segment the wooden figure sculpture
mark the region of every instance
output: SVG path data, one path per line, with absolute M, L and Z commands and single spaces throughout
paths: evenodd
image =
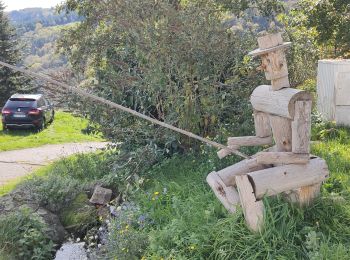
M 270 196 L 282 193 L 289 199 L 302 205 L 307 204 L 319 194 L 321 183 L 330 175 L 325 161 L 320 158 L 310 155 L 311 110 L 312 102 L 311 96 L 308 92 L 290 88 L 285 52 L 286 48 L 290 46 L 290 42 L 284 43 L 280 33 L 263 36 L 258 38 L 259 49 L 252 51 L 250 55 L 261 56 L 263 69 L 267 80 L 271 80 L 271 85 L 262 85 L 257 87 L 251 95 L 250 100 L 254 110 L 255 136 L 235 137 L 228 138 L 228 147 L 235 150 L 242 146 L 275 145 L 270 148 L 238 163 L 217 172 L 211 172 L 207 177 L 207 181 L 217 197 L 228 211 L 235 212 L 237 205 L 241 204 L 247 224 L 252 230 L 257 231 L 263 226 L 264 206 L 261 200 L 264 196 Z M 230 149 L 224 149 L 218 152 L 218 156 L 222 158 L 230 154 Z

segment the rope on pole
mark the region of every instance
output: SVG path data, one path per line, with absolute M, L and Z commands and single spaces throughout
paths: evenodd
M 153 123 L 182 134 L 194 139 L 198 140 L 211 146 L 222 149 L 227 149 L 232 153 L 244 158 L 248 158 L 250 157 L 241 152 L 233 149 L 224 145 L 208 139 L 197 135 L 185 130 L 181 129 L 148 116 L 136 111 L 113 102 L 105 99 L 96 95 L 91 94 L 83 90 L 58 81 L 49 77 L 49 76 L 31 71 L 27 69 L 20 68 L 16 66 L 0 61 L 0 65 L 7 67 L 11 69 L 33 77 L 41 79 L 53 84 L 60 86 L 65 89 L 80 96 L 89 98 L 90 99 L 105 104 L 109 106 L 123 111 L 144 119 Z

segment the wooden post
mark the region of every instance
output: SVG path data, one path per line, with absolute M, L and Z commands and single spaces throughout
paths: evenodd
M 272 133 L 268 115 L 265 113 L 254 110 L 254 118 L 255 132 L 257 137 L 268 137 L 272 135 Z
M 283 117 L 270 115 L 270 122 L 272 129 L 273 135 L 277 149 L 278 152 L 290 152 L 292 149 L 292 135 L 291 120 L 288 119 Z
M 317 197 L 320 193 L 321 183 L 311 185 L 302 187 L 291 191 L 287 193 L 286 194 L 286 198 L 292 202 L 297 203 L 301 206 L 306 206 L 310 205 L 311 201 Z
M 304 154 L 310 152 L 310 147 L 311 125 L 311 117 L 312 101 L 295 101 L 295 114 L 294 119 L 292 123 L 292 151 L 295 153 L 300 153 Z
M 264 218 L 264 206 L 262 201 L 256 201 L 253 190 L 252 186 L 249 181 L 247 175 L 236 176 L 237 187 L 243 211 L 248 227 L 252 230 L 256 232 L 260 231 L 262 227 Z

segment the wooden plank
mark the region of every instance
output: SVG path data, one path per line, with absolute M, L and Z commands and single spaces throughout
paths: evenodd
M 295 189 L 302 187 L 320 183 L 329 177 L 329 173 L 326 162 L 320 158 L 315 158 L 310 160 L 310 162 L 306 164 L 292 164 L 284 165 L 248 173 L 249 176 L 254 188 L 256 199 L 261 199 L 264 195 L 269 196 L 279 194 L 279 193 Z
M 318 110 L 324 119 L 328 121 L 335 121 L 336 103 L 336 84 L 337 74 L 341 72 L 346 72 L 350 73 L 350 60 L 341 60 L 318 60 L 317 83 L 317 106 Z
M 277 91 L 272 91 L 271 86 L 267 85 L 261 85 L 255 89 L 251 95 L 250 100 L 254 109 L 258 111 L 264 112 L 270 114 L 277 115 L 291 119 L 295 118 L 294 117 L 294 104 L 296 100 L 312 100 L 311 94 L 305 91 L 295 89 L 291 88 L 284 88 Z
M 255 132 L 257 137 L 267 137 L 272 136 L 272 132 L 269 119 L 269 116 L 265 113 L 257 111 L 254 111 L 254 118 Z
M 310 152 L 311 125 L 311 117 L 312 101 L 295 101 L 295 114 L 294 119 L 292 122 L 292 152 L 305 154 Z
M 254 195 L 253 189 L 251 183 L 250 183 L 247 175 L 242 175 L 236 177 L 237 188 L 243 211 L 248 227 L 252 230 L 256 232 L 260 231 L 262 229 L 264 217 L 264 206 L 262 201 L 257 201 Z
M 350 106 L 350 71 L 346 72 L 342 72 L 336 73 L 335 93 L 336 98 L 335 103 L 336 101 L 335 105 L 340 106 Z
M 265 49 L 277 46 L 282 44 L 283 42 L 282 36 L 281 33 L 276 33 L 272 34 L 266 34 L 268 35 L 258 37 L 257 42 L 258 40 L 258 45 L 260 49 Z
M 220 177 L 226 186 L 234 186 L 235 184 L 235 176 L 245 174 L 249 172 L 251 172 L 261 170 L 266 168 L 266 166 L 257 163 L 256 159 L 254 158 L 252 159 L 246 159 L 239 162 L 235 164 L 225 168 L 217 172 L 217 173 Z
M 270 115 L 270 117 L 269 115 L 271 127 L 272 127 L 273 137 L 275 141 L 277 151 L 280 152 L 288 152 L 292 151 L 292 134 L 291 121 L 290 119 L 278 116 Z
M 335 111 L 335 116 L 336 124 L 339 125 L 345 125 L 350 126 L 350 106 L 336 106 Z
M 308 163 L 310 159 L 310 155 L 308 154 L 298 154 L 291 152 L 261 152 L 256 155 L 257 163 L 262 164 L 268 164 L 266 165 L 273 164 L 304 164 Z
M 239 197 L 238 193 L 234 187 L 230 186 L 226 186 L 216 172 L 212 172 L 206 177 L 207 182 L 210 186 L 214 192 L 216 196 L 227 210 L 232 213 L 236 212 L 236 207 L 239 203 Z
M 228 146 L 232 146 L 236 145 L 241 146 L 257 146 L 268 145 L 272 144 L 272 137 L 270 136 L 266 137 L 250 136 L 245 136 L 241 137 L 229 137 L 228 140 Z

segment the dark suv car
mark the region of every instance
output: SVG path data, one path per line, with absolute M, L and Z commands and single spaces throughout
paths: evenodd
M 54 109 L 52 104 L 41 94 L 13 94 L 10 98 L 6 103 L 2 110 L 2 119 L 3 129 L 22 128 L 27 128 L 34 127 L 38 129 L 43 129 L 48 122 L 52 122 L 54 118 Z

